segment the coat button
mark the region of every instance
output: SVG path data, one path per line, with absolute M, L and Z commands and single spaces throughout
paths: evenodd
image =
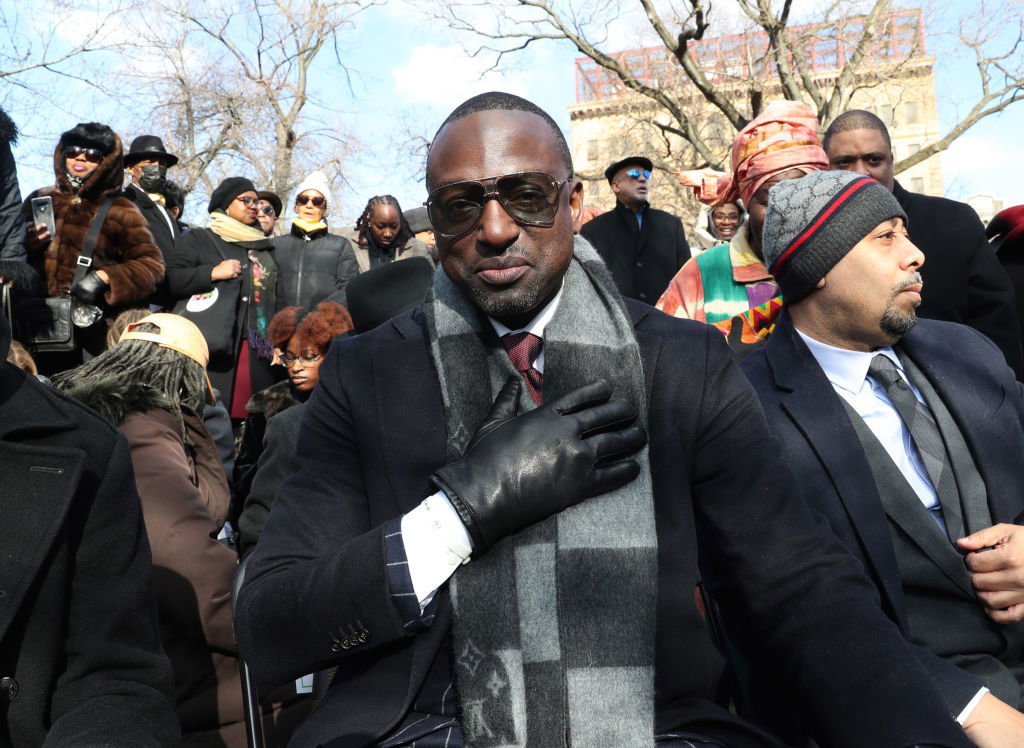
M 368 640 L 369 636 L 368 630 L 364 628 L 358 634 L 358 639 L 360 643 L 364 643 Z
M 18 692 L 18 683 L 14 678 L 5 676 L 6 677 L 0 678 L 0 699 L 5 699 L 8 701 L 13 701 Z
M 645 265 L 641 262 L 636 262 L 636 267 L 639 268 L 643 268 L 644 266 Z
M 336 639 L 330 642 L 330 647 L 331 651 L 336 652 L 341 651 L 343 647 L 342 646 L 342 642 Z
M 248 302 L 248 296 L 242 296 L 241 299 L 242 302 Z
M 642 299 L 646 299 L 647 298 L 647 294 L 644 292 L 640 292 L 639 296 L 641 300 Z

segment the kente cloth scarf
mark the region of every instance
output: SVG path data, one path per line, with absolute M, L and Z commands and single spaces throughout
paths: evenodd
M 297 217 L 293 219 L 292 223 L 308 235 L 316 231 L 329 228 L 326 222 L 322 220 L 317 222 L 309 222 Z
M 757 118 L 752 120 L 736 135 L 732 147 L 732 173 L 719 172 L 712 169 L 704 169 L 675 173 L 682 184 L 694 188 L 698 201 L 717 206 L 741 198 L 748 209 L 754 194 L 772 176 L 793 169 L 807 173 L 828 168 L 828 159 L 821 146 L 817 133 L 819 124 L 815 113 L 804 103 L 785 100 L 776 100 L 769 103 Z
M 454 663 L 466 743 L 475 746 L 653 746 L 655 637 L 658 568 L 655 517 L 647 448 L 636 456 L 641 468 L 639 477 L 619 489 L 585 501 L 497 543 L 489 552 L 459 569 L 449 582 L 453 610 Z M 640 352 L 629 317 L 609 273 L 593 248 L 577 236 L 558 307 L 545 332 L 544 402 L 550 404 L 569 391 L 604 376 L 613 386 L 615 397 L 626 398 L 638 406 L 640 425 L 646 425 L 646 399 Z M 425 303 L 431 351 L 445 406 L 449 462 L 459 459 L 505 381 L 518 375 L 485 316 L 472 304 L 439 267 Z M 520 413 L 536 407 L 523 386 L 520 396 Z
M 273 347 L 266 337 L 267 328 L 276 310 L 276 288 L 277 266 L 270 252 L 273 242 L 263 234 L 262 229 L 244 224 L 219 211 L 214 211 L 210 216 L 209 229 L 224 241 L 237 244 L 246 251 L 250 269 L 250 296 L 247 307 L 247 341 L 256 355 L 269 361 L 273 359 Z
M 779 295 L 743 313 L 726 320 L 712 324 L 725 335 L 734 361 L 740 361 L 765 343 L 774 330 L 784 305 L 783 297 Z

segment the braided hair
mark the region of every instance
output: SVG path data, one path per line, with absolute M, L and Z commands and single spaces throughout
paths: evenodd
M 146 340 L 124 340 L 94 358 L 71 370 L 62 372 L 53 377 L 54 385 L 65 391 L 99 385 L 113 381 L 150 387 L 165 398 L 171 412 L 182 420 L 182 406 L 186 406 L 201 414 L 208 391 L 204 368 L 197 362 L 181 353 Z M 139 332 L 159 333 L 161 328 L 150 323 L 140 323 L 133 329 Z M 183 434 L 187 432 L 182 424 Z
M 395 248 L 402 248 L 414 235 L 403 212 L 397 199 L 390 195 L 379 195 L 371 198 L 368 202 L 363 212 L 357 221 L 356 226 L 359 245 L 363 247 L 368 245 L 370 238 L 369 232 L 374 210 L 377 206 L 388 205 L 393 205 L 398 212 L 401 228 L 395 243 Z

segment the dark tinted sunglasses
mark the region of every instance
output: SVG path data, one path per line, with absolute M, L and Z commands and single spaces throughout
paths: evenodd
M 297 206 L 301 206 L 310 203 L 317 208 L 323 207 L 325 200 L 323 196 L 314 196 L 298 195 L 295 202 Z
M 547 227 L 552 225 L 556 216 L 561 188 L 572 179 L 571 175 L 561 182 L 545 172 L 522 172 L 483 179 L 457 182 L 439 187 L 431 192 L 426 203 L 431 224 L 435 232 L 446 238 L 460 237 L 477 227 L 486 200 L 496 199 L 516 223 L 527 226 Z
M 652 172 L 648 170 L 644 169 L 631 169 L 626 172 L 626 176 L 634 180 L 639 179 L 642 175 L 644 178 L 649 180 Z
M 270 217 L 276 217 L 276 211 L 272 205 L 263 205 L 258 207 L 258 212 Z
M 88 148 L 76 145 L 69 145 L 64 148 L 63 152 L 65 158 L 75 158 L 80 155 L 84 155 L 87 161 L 94 163 L 102 162 L 103 156 L 102 150 L 95 148 Z

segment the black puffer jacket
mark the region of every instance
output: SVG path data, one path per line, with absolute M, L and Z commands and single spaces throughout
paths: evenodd
M 345 305 L 345 284 L 359 273 L 357 261 L 350 242 L 341 236 L 330 234 L 326 228 L 308 232 L 293 223 L 290 234 L 274 238 L 275 255 L 278 265 L 277 308 L 282 309 L 289 306 L 313 307 L 322 300 L 331 300 Z

